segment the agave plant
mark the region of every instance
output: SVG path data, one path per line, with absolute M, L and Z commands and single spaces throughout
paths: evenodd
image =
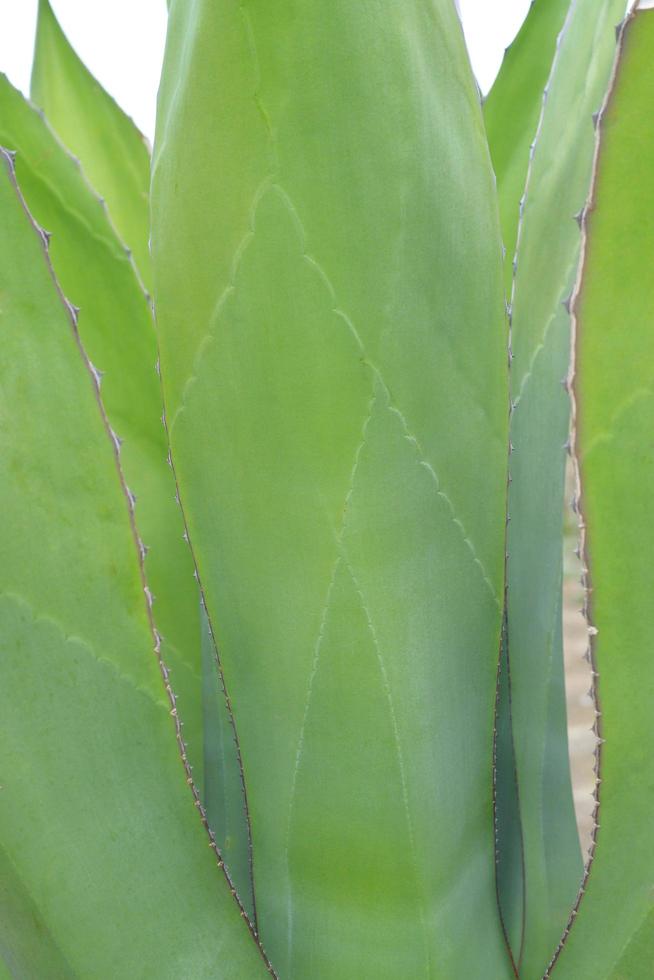
M 648 0 L 624 14 L 624 0 L 536 0 L 482 108 L 453 0 L 285 0 L 171 0 L 153 158 L 136 128 L 85 69 L 41 0 L 30 102 L 0 79 L 0 252 L 2 539 L 0 615 L 0 976 L 20 978 L 293 978 L 297 980 L 570 978 L 643 980 L 654 964 L 654 853 L 649 836 L 654 800 L 651 603 L 654 592 L 654 278 L 654 13 Z M 561 628 L 563 495 L 567 451 L 575 464 L 597 744 L 592 845 L 582 857 L 570 787 Z

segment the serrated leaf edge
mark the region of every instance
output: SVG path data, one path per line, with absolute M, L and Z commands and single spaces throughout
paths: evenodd
M 104 428 L 111 442 L 116 467 L 121 488 L 126 501 L 132 536 L 135 546 L 148 623 L 153 642 L 153 647 L 170 707 L 169 713 L 173 720 L 176 740 L 187 783 L 190 789 L 194 805 L 209 839 L 209 845 L 226 880 L 232 895 L 271 976 L 278 978 L 240 899 L 225 863 L 214 833 L 209 824 L 199 791 L 194 781 L 177 707 L 177 699 L 170 682 L 169 671 L 161 652 L 162 637 L 157 628 L 153 610 L 154 598 L 148 584 L 144 567 L 145 547 L 140 536 L 135 515 L 135 499 L 126 482 L 120 459 L 122 442 L 111 427 L 101 396 L 98 372 L 89 360 L 78 330 L 78 318 L 79 310 L 68 301 L 59 283 L 49 255 L 49 234 L 36 222 L 29 209 L 18 184 L 15 171 L 15 153 L 0 146 L 0 158 L 5 166 L 17 198 L 29 222 L 41 241 L 45 263 L 70 324 L 74 339 L 85 368 L 89 375 Z
M 601 703 L 594 639 L 599 632 L 593 622 L 591 599 L 593 589 L 587 544 L 586 525 L 583 513 L 583 499 L 579 458 L 577 447 L 577 430 L 578 408 L 576 386 L 577 337 L 578 331 L 577 306 L 583 283 L 588 242 L 588 215 L 594 209 L 602 135 L 602 122 L 613 95 L 620 68 L 626 31 L 639 9 L 638 0 L 634 0 L 626 16 L 616 28 L 616 49 L 609 83 L 600 109 L 593 117 L 595 129 L 595 144 L 590 184 L 585 206 L 576 218 L 580 226 L 581 238 L 580 254 L 575 283 L 568 303 L 571 317 L 571 355 L 569 371 L 564 383 L 570 399 L 571 415 L 569 450 L 572 461 L 575 487 L 572 508 L 578 519 L 578 544 L 577 553 L 582 563 L 581 583 L 584 591 L 582 614 L 587 624 L 588 642 L 585 658 L 590 664 L 592 681 L 589 693 L 593 701 L 595 718 L 592 730 L 595 735 L 594 761 L 595 783 L 592 796 L 593 800 L 591 842 L 579 890 L 560 939 L 543 976 L 543 980 L 549 980 L 567 940 L 584 896 L 596 853 L 600 825 L 599 821 L 601 798 L 603 739 Z

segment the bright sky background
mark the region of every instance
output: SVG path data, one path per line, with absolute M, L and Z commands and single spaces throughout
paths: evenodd
M 51 0 L 54 11 L 74 47 L 96 77 L 134 119 L 141 130 L 152 140 L 154 132 L 155 104 L 166 30 L 166 0 Z M 512 40 L 527 12 L 531 0 L 458 0 L 473 65 L 482 90 L 487 92 L 499 67 L 504 49 Z M 28 93 L 37 0 L 0 0 L 0 68 L 22 92 Z

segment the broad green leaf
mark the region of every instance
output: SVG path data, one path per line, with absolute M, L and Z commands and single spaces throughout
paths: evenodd
M 265 977 L 266 968 L 211 848 L 182 765 L 173 696 L 168 697 L 138 551 L 138 533 L 97 387 L 76 329 L 74 313 L 63 301 L 48 261 L 43 233 L 31 221 L 14 182 L 10 156 L 2 152 L 0 179 L 0 285 L 3 350 L 0 393 L 3 534 L 0 557 L 0 737 L 3 748 L 0 835 L 2 861 L 20 890 L 10 918 L 0 918 L 1 954 L 16 975 L 95 977 Z
M 276 967 L 285 978 L 505 976 L 511 972 L 496 911 L 491 780 L 493 711 L 502 608 L 508 402 L 499 223 L 481 113 L 458 19 L 451 1 L 362 4 L 205 2 L 172 4 L 159 105 L 153 179 L 153 250 L 157 315 L 172 451 L 191 538 L 238 725 L 251 815 L 259 928 Z
M 496 173 L 503 241 L 506 251 L 505 279 L 507 294 L 511 294 L 512 276 L 512 261 L 515 251 L 519 214 L 519 203 L 524 191 L 532 141 L 536 133 L 542 107 L 544 93 L 556 48 L 556 42 L 572 0 L 533 0 L 528 14 L 517 36 L 507 49 L 498 75 L 484 103 L 484 116 L 493 166 Z
M 149 195 L 150 163 L 147 143 L 132 121 L 94 78 L 72 48 L 57 21 L 48 0 L 39 0 L 37 28 L 31 86 L 31 97 L 44 111 L 49 122 L 64 143 L 80 160 L 91 183 L 106 201 L 111 219 L 123 241 L 132 251 L 143 282 L 150 290 L 149 221 Z
M 183 538 L 184 528 L 173 473 L 167 462 L 168 446 L 163 424 L 160 382 L 155 369 L 157 348 L 150 307 L 134 269 L 103 208 L 74 161 L 39 116 L 5 78 L 0 75 L 0 142 L 17 153 L 15 172 L 34 218 L 51 234 L 50 257 L 65 294 L 79 309 L 78 328 L 92 363 L 101 376 L 103 401 L 112 427 L 122 441 L 121 460 L 129 488 L 135 496 L 141 535 L 148 550 L 145 564 L 149 583 L 156 598 L 157 620 L 163 636 L 163 653 L 173 675 L 196 781 L 203 794 L 226 792 L 231 808 L 241 817 L 238 834 L 233 818 L 229 826 L 212 823 L 244 902 L 251 911 L 251 886 L 248 865 L 248 842 L 235 746 L 228 740 L 219 758 L 211 758 L 211 772 L 204 773 L 205 724 L 228 726 L 229 721 L 213 658 L 209 666 L 209 688 L 203 702 L 199 598 L 191 554 Z
M 484 115 L 492 160 L 497 180 L 503 240 L 505 248 L 505 284 L 508 297 L 512 291 L 513 267 L 521 199 L 524 192 L 528 168 L 558 38 L 571 0 L 534 0 L 519 33 L 507 50 L 498 76 L 484 104 Z M 524 869 L 524 844 L 522 835 L 512 727 L 509 651 L 505 641 L 498 690 L 496 751 L 496 826 L 498 885 L 498 897 L 502 919 L 515 960 L 519 960 L 524 933 L 525 892 Z M 555 694 L 561 705 L 564 694 L 559 670 Z M 559 753 L 558 761 L 567 769 L 567 755 Z M 555 836 L 560 828 L 555 824 L 551 830 Z M 569 821 L 570 809 L 568 801 L 565 812 Z
M 608 82 L 615 49 L 615 25 L 624 9 L 623 0 L 577 0 L 570 7 L 559 36 L 536 129 L 521 136 L 530 158 L 521 205 L 516 199 L 514 160 L 508 159 L 509 169 L 498 177 L 506 227 L 518 206 L 521 219 L 517 233 L 512 289 L 511 444 L 508 542 L 508 652 L 511 680 L 510 703 L 522 833 L 524 860 L 524 896 L 513 886 L 514 907 L 505 898 L 503 912 L 513 936 L 525 910 L 524 933 L 514 953 L 523 978 L 540 978 L 561 935 L 578 890 L 583 870 L 569 776 L 561 622 L 563 503 L 566 443 L 569 423 L 569 398 L 564 386 L 570 355 L 569 301 L 580 251 L 580 231 L 573 217 L 581 209 L 589 186 L 594 144 L 593 113 L 599 108 Z M 552 35 L 532 37 L 537 21 L 526 24 L 523 36 L 528 47 L 551 46 Z M 510 96 L 497 89 L 495 105 L 507 104 Z M 517 868 L 520 862 L 508 848 L 508 860 Z M 499 119 L 496 115 L 494 140 L 500 140 Z M 509 66 L 500 85 L 509 85 Z M 538 0 L 530 16 L 534 18 L 542 2 Z
M 575 304 L 575 354 L 576 450 L 580 469 L 591 628 L 593 669 L 597 672 L 596 687 L 600 748 L 596 844 L 584 895 L 553 974 L 557 977 L 632 980 L 649 976 L 654 958 L 654 852 L 651 846 L 651 822 L 654 809 L 654 775 L 652 765 L 654 738 L 651 603 L 654 590 L 652 501 L 654 497 L 654 457 L 651 450 L 654 425 L 654 286 L 652 276 L 654 193 L 654 132 L 650 124 L 654 88 L 654 11 L 637 12 L 624 28 L 613 88 L 601 118 L 595 178 L 585 222 L 585 249 L 580 291 Z

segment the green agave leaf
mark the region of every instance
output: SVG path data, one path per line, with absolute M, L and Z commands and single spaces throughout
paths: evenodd
M 496 175 L 505 254 L 505 285 L 509 297 L 513 290 L 513 264 L 519 220 L 529 165 L 536 148 L 536 138 L 558 40 L 571 0 L 534 0 L 519 33 L 507 50 L 498 76 L 483 106 L 491 156 Z M 503 926 L 516 963 L 521 960 L 524 935 L 526 902 L 524 852 L 512 719 L 510 665 L 507 627 L 498 682 L 495 759 L 496 833 L 498 896 Z M 567 745 L 562 735 L 565 731 L 565 716 L 561 643 L 559 638 L 555 662 L 559 668 L 549 682 L 549 695 L 557 700 L 559 711 L 548 714 L 545 722 L 558 745 L 556 763 L 568 770 Z M 567 825 L 564 837 L 568 844 L 560 871 L 566 876 L 570 873 L 564 864 L 567 858 L 576 883 L 581 872 L 568 785 L 560 787 L 567 798 L 556 800 L 556 806 Z M 560 818 L 542 827 L 544 838 L 551 832 L 554 852 L 558 851 L 561 835 Z M 554 623 L 560 622 L 560 610 L 554 609 Z M 556 467 L 558 498 L 562 495 Z M 554 393 L 559 400 L 561 396 L 557 388 Z M 558 527 L 554 524 L 555 541 Z
M 519 33 L 507 50 L 498 76 L 483 106 L 491 156 L 497 180 L 503 240 L 506 252 L 505 285 L 508 297 L 512 291 L 513 267 L 521 200 L 524 190 L 534 137 L 542 110 L 543 96 L 556 47 L 556 42 L 570 4 L 570 0 L 534 0 Z M 495 757 L 496 831 L 498 897 L 503 925 L 516 962 L 520 959 L 524 932 L 525 895 L 523 842 L 512 723 L 510 667 L 507 629 L 498 684 Z M 563 698 L 562 681 L 559 673 L 557 696 Z M 566 755 L 557 759 L 567 768 Z M 575 856 L 575 873 L 578 877 L 578 862 Z M 555 836 L 559 830 L 558 823 L 552 829 Z M 569 803 L 564 814 L 570 816 Z
M 593 112 L 598 109 L 608 82 L 615 49 L 615 25 L 624 9 L 623 0 L 578 0 L 570 6 L 557 42 L 535 131 L 522 134 L 522 157 L 506 158 L 501 140 L 495 155 L 507 161 L 508 169 L 499 175 L 504 225 L 509 228 L 519 207 L 512 289 L 511 440 L 507 578 L 508 655 L 511 680 L 510 707 L 523 839 L 511 841 L 500 833 L 500 879 L 511 882 L 510 891 L 502 895 L 501 905 L 521 977 L 541 978 L 559 938 L 577 894 L 583 870 L 570 785 L 566 723 L 561 620 L 563 502 L 566 447 L 569 422 L 569 399 L 564 386 L 570 355 L 569 301 L 580 251 L 580 232 L 573 216 L 581 210 L 589 186 L 594 144 Z M 533 8 L 522 35 L 525 49 L 550 48 L 557 20 L 552 3 L 538 21 L 539 2 Z M 491 139 L 500 140 L 498 109 L 510 101 L 508 62 L 504 77 L 498 82 Z M 533 144 L 521 202 L 515 200 L 518 165 Z M 525 103 L 520 111 L 527 123 L 533 113 L 533 93 L 525 82 Z M 524 892 L 515 881 L 524 854 Z M 516 55 L 515 66 L 520 72 L 525 66 Z
M 0 849 L 12 892 L 11 915 L 0 917 L 1 957 L 15 976 L 70 976 L 253 977 L 266 975 L 266 966 L 211 848 L 180 758 L 183 743 L 172 692 L 168 687 L 138 551 L 138 531 L 96 381 L 77 332 L 74 311 L 62 298 L 48 262 L 45 235 L 31 220 L 17 190 L 10 156 L 3 149 L 0 176 L 0 283 L 3 356 L 0 381 L 2 429 L 1 473 L 3 529 L 0 559 L 0 736 L 3 747 L 3 784 L 0 799 Z
M 198 591 L 191 554 L 185 541 L 182 515 L 176 500 L 175 476 L 167 463 L 168 447 L 162 420 L 161 384 L 156 372 L 157 348 L 150 306 L 124 246 L 120 243 L 106 213 L 76 164 L 42 119 L 4 77 L 0 75 L 0 142 L 18 153 L 15 164 L 18 180 L 32 214 L 51 235 L 50 256 L 65 295 L 79 308 L 78 327 L 87 352 L 101 379 L 103 401 L 112 427 L 122 441 L 121 462 L 130 490 L 136 497 L 140 531 L 148 550 L 145 565 L 149 582 L 157 601 L 157 623 L 163 635 L 163 655 L 173 675 L 195 778 L 205 800 L 218 793 L 227 798 L 232 816 L 229 826 L 214 822 L 213 807 L 208 807 L 211 824 L 223 849 L 230 871 L 250 912 L 252 907 L 247 828 L 236 750 L 232 738 L 225 741 L 219 759 L 212 756 L 205 774 L 205 725 L 231 727 L 215 664 L 203 666 Z M 202 699 L 202 671 L 208 672 L 208 690 Z
M 65 144 L 80 160 L 91 183 L 106 200 L 111 219 L 124 242 L 132 251 L 143 282 L 150 290 L 149 221 L 149 196 L 150 162 L 147 143 L 132 121 L 93 77 L 72 48 L 57 21 L 48 0 L 39 0 L 37 28 L 31 86 L 31 97 L 44 111 L 50 123 Z
M 511 295 L 512 279 L 512 261 L 515 251 L 519 214 L 519 203 L 524 191 L 532 140 L 536 132 L 542 107 L 543 95 L 556 48 L 556 42 L 572 0 L 532 0 L 529 12 L 517 36 L 507 49 L 498 75 L 484 103 L 484 115 L 493 165 L 497 179 L 503 240 L 506 251 L 505 281 L 507 294 Z
M 496 911 L 490 765 L 503 580 L 507 426 L 506 351 L 499 224 L 480 106 L 452 2 L 358 5 L 348 3 L 272 5 L 258 2 L 172 3 L 160 96 L 153 177 L 153 251 L 157 313 L 171 447 L 199 575 L 238 724 L 251 814 L 259 930 L 278 970 L 285 978 L 508 976 L 511 972 Z
M 654 742 L 652 647 L 650 619 L 654 579 L 652 571 L 654 468 L 651 444 L 654 421 L 654 290 L 651 272 L 654 201 L 654 133 L 648 122 L 654 97 L 654 11 L 643 10 L 631 16 L 622 33 L 612 90 L 601 116 L 593 187 L 583 221 L 585 244 L 581 281 L 575 305 L 575 356 L 576 450 L 580 473 L 588 584 L 589 616 L 599 733 L 597 803 L 594 854 L 568 937 L 554 971 L 555 977 L 629 980 L 649 976 L 654 959 L 654 856 L 651 846 L 651 820 L 654 804 L 652 749 Z

